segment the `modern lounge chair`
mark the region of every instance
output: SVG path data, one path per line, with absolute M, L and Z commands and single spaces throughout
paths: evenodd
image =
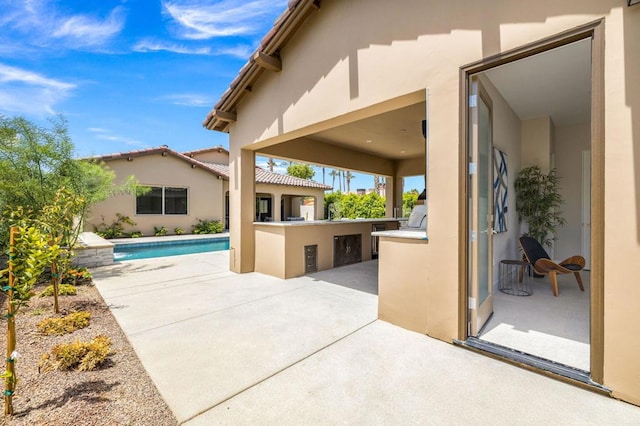
M 579 255 L 573 256 L 559 263 L 552 261 L 547 253 L 540 243 L 535 238 L 523 236 L 519 240 L 520 246 L 526 259 L 533 267 L 534 272 L 541 274 L 548 274 L 550 278 L 553 292 L 556 297 L 559 295 L 557 280 L 557 274 L 573 273 L 576 278 L 579 288 L 584 292 L 584 288 L 580 272 L 584 267 L 586 263 L 584 257 Z

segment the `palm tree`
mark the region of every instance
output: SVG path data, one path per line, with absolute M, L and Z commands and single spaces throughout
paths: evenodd
M 270 172 L 273 172 L 274 167 L 276 163 L 275 162 L 273 159 L 274 158 L 269 157 L 268 160 L 268 168 Z
M 325 184 L 325 167 L 322 167 L 322 177 L 323 175 L 322 183 Z
M 380 176 L 376 175 L 374 175 L 374 189 L 375 193 L 379 195 L 380 193 Z
M 346 171 L 345 174 L 346 188 L 346 192 L 349 193 L 350 193 L 350 184 L 351 180 L 354 176 L 350 171 Z
M 338 175 L 338 172 L 334 169 L 330 171 L 329 174 L 332 178 L 332 187 L 335 191 L 335 180 Z

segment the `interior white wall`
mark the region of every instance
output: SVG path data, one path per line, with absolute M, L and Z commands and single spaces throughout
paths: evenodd
M 520 228 L 515 207 L 515 196 L 514 185 L 515 175 L 521 166 L 521 121 L 505 100 L 487 78 L 480 77 L 481 82 L 488 93 L 493 103 L 492 111 L 493 115 L 493 146 L 499 149 L 507 154 L 508 187 L 507 200 L 508 205 L 507 222 L 507 231 L 493 235 L 493 278 L 494 288 L 497 288 L 500 261 L 504 259 L 517 259 L 521 257 L 518 245 L 518 239 L 520 235 Z
M 555 159 L 556 173 L 559 178 L 560 192 L 565 202 L 562 208 L 563 215 L 567 222 L 565 226 L 559 227 L 556 235 L 557 239 L 554 244 L 556 260 L 561 260 L 580 253 L 581 245 L 582 199 L 582 150 L 590 150 L 590 143 L 591 135 L 589 122 L 571 126 L 555 128 Z
M 522 121 L 521 131 L 522 143 L 521 160 L 523 168 L 534 165 L 539 166 L 544 173 L 548 173 L 553 167 L 551 157 L 554 148 L 553 133 L 554 135 L 553 122 L 549 116 Z

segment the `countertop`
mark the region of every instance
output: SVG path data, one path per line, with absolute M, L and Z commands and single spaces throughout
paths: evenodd
M 312 226 L 342 225 L 350 224 L 371 223 L 399 222 L 401 219 L 387 218 L 380 218 L 378 219 L 347 219 L 333 220 L 297 221 L 266 222 L 253 222 L 254 225 L 277 227 L 289 227 Z
M 413 228 L 402 228 L 404 229 L 392 230 L 380 231 L 372 232 L 372 236 L 398 238 L 405 239 L 428 240 L 425 229 Z

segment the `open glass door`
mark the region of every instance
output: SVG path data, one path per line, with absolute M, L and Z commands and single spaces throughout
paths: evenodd
M 493 305 L 492 238 L 493 234 L 492 165 L 492 122 L 491 103 L 489 97 L 483 89 L 477 77 L 472 77 L 470 81 L 470 94 L 468 115 L 469 119 L 469 216 L 469 290 L 469 319 L 470 323 L 469 336 L 477 336 L 482 328 L 493 312 Z

